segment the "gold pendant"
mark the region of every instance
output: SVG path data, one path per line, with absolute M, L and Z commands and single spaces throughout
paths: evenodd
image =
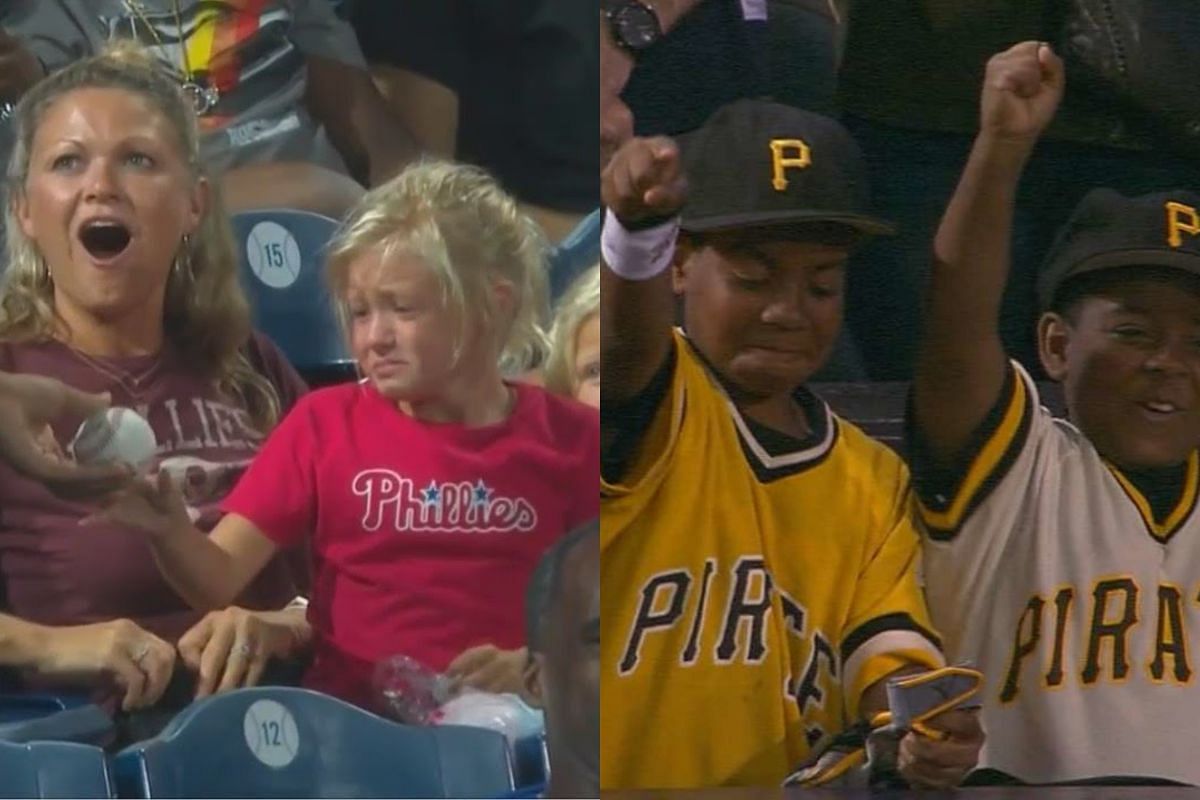
M 220 100 L 220 93 L 216 87 L 208 86 L 202 86 L 191 80 L 182 84 L 182 91 L 191 101 L 198 116 L 203 116 L 212 110 Z

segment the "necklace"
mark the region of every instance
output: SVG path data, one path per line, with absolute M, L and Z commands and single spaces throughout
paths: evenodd
M 197 114 L 203 116 L 212 110 L 220 100 L 220 93 L 216 86 L 201 84 L 192 69 L 183 27 L 180 0 L 172 0 L 172 6 L 178 37 L 180 51 L 181 89 L 191 102 Z M 122 0 L 125 6 L 149 32 L 158 47 L 165 53 L 166 47 L 156 28 L 150 22 L 141 0 Z
M 119 368 L 114 365 L 105 363 L 96 357 L 90 356 L 68 345 L 64 345 L 77 359 L 94 370 L 110 378 L 137 404 L 143 401 L 145 392 L 152 384 L 151 379 L 155 377 L 163 365 L 163 359 L 161 354 L 155 358 L 152 364 L 140 373 L 135 374 Z

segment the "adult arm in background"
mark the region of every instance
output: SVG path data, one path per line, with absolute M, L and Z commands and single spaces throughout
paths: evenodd
M 603 10 L 599 11 L 600 58 L 600 128 L 601 166 L 633 135 L 633 116 L 621 96 L 632 72 L 634 64 L 633 56 L 617 45 L 612 38 Z M 668 32 L 689 12 L 703 0 L 653 0 L 649 4 L 654 8 L 664 33 Z
M 339 220 L 360 200 L 365 190 L 351 177 L 315 164 L 300 162 L 245 163 L 222 174 L 222 186 L 227 208 L 230 213 L 267 208 L 285 208 L 306 210 Z
M 21 475 L 42 483 L 58 496 L 70 499 L 82 499 L 110 493 L 130 480 L 130 470 L 114 465 L 81 465 L 64 457 L 49 432 L 49 422 L 63 416 L 84 417 L 108 407 L 110 402 L 109 395 L 84 393 L 52 378 L 0 372 L 0 457 Z
M 440 0 L 407 0 L 403 3 L 367 2 L 354 7 L 354 25 L 376 84 L 393 112 L 413 133 L 420 148 L 441 158 L 485 159 L 482 165 L 497 172 L 519 200 L 522 210 L 535 220 L 552 243 L 565 238 L 591 208 L 580 208 L 576 197 L 562 197 L 561 180 L 545 176 L 550 169 L 562 176 L 593 174 L 568 161 L 561 143 L 590 127 L 585 121 L 574 127 L 574 119 L 592 110 L 579 90 L 595 85 L 598 66 L 594 55 L 577 49 L 590 41 L 590 12 L 585 9 L 567 11 L 559 0 L 539 0 L 504 9 Z M 505 126 L 489 137 L 498 151 L 505 146 L 524 153 L 524 166 L 491 162 L 476 139 L 483 124 Z M 501 112 L 478 96 L 498 70 L 508 93 L 506 114 L 521 115 L 505 122 L 485 117 Z M 526 54 L 515 60 L 505 54 L 526 46 L 540 48 L 539 54 Z M 473 119 L 473 130 L 460 131 L 460 120 Z M 465 108 L 465 103 L 480 103 L 485 109 Z M 590 56 L 591 67 L 577 66 Z M 562 67 L 565 58 L 576 66 Z
M 455 154 L 459 116 L 459 97 L 455 90 L 436 79 L 414 71 L 376 62 L 370 67 L 373 79 L 392 112 L 401 119 L 413 135 L 417 146 L 422 150 L 443 159 L 452 159 Z
M 616 44 L 611 37 L 608 23 L 602 10 L 600 10 L 600 37 L 602 78 L 601 87 L 602 93 L 601 98 L 602 106 L 607 92 L 618 98 L 629 79 L 633 66 L 633 57 Z M 686 14 L 705 0 L 649 0 L 648 4 L 654 9 L 664 34 L 669 33 Z
M 397 173 L 419 154 L 409 130 L 390 110 L 371 78 L 354 32 L 348 23 L 337 16 L 328 0 L 290 0 L 294 23 L 288 35 L 306 60 L 307 84 L 305 103 L 312 116 L 321 123 L 354 177 L 365 185 L 378 185 Z
M 353 13 L 353 23 L 376 83 L 392 112 L 404 122 L 422 149 L 442 158 L 451 159 L 455 156 L 459 122 L 460 90 L 472 55 L 466 51 L 458 3 L 447 0 L 407 0 L 403 3 L 373 1 L 356 4 Z
M 418 156 L 419 150 L 411 134 L 400 119 L 392 112 L 366 69 L 318 56 L 308 56 L 307 104 L 314 117 L 320 121 L 355 177 L 371 186 L 379 185 L 395 175 Z
M 935 236 L 932 273 L 914 385 L 914 419 L 923 442 L 936 462 L 949 463 L 963 452 L 1000 397 L 1005 382 L 1007 365 L 998 325 L 1002 297 L 1010 266 L 1010 243 L 1016 194 L 1020 177 L 1039 136 L 1052 119 L 1064 92 L 1063 64 L 1045 43 L 1024 42 L 990 59 L 982 92 L 980 129 L 961 179 Z

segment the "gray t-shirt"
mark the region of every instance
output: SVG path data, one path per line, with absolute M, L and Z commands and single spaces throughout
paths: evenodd
M 304 102 L 307 81 L 306 56 L 317 56 L 365 69 L 365 62 L 352 29 L 336 16 L 327 0 L 6 0 L 0 23 L 8 32 L 22 38 L 50 72 L 80 58 L 101 52 L 109 40 L 133 38 L 145 45 L 183 77 L 185 65 L 201 84 L 216 87 L 220 96 L 216 106 L 201 118 L 204 154 L 210 168 L 218 171 L 249 163 L 295 161 L 314 163 L 345 174 L 348 170 L 319 123 L 310 116 Z M 8 145 L 0 136 L 6 163 Z

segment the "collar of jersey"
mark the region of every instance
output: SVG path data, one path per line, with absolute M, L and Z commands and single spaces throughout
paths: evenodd
M 730 409 L 732 418 L 746 451 L 768 475 L 763 477 L 781 477 L 775 471 L 783 471 L 788 475 L 803 467 L 815 465 L 827 456 L 836 440 L 837 430 L 836 422 L 827 404 L 808 389 L 802 386 L 794 391 L 793 396 L 805 411 L 811 430 L 805 438 L 796 440 L 797 448 L 789 452 L 772 455 L 752 430 L 746 419 L 729 396 L 719 374 L 684 332 L 684 337 L 692 351 L 705 367 L 714 383 L 722 393 Z
M 795 392 L 794 397 L 804 410 L 811 427 L 810 432 L 803 440 L 781 434 L 777 434 L 796 443 L 795 449 L 783 453 L 773 454 L 754 431 L 751 423 L 739 410 L 731 400 L 727 399 L 735 425 L 747 450 L 766 470 L 775 470 L 804 465 L 825 457 L 831 448 L 835 437 L 835 424 L 828 406 L 815 395 L 802 387 Z M 767 428 L 759 423 L 753 423 L 760 428 Z
M 1117 481 L 1139 512 L 1148 531 L 1153 538 L 1164 544 L 1175 534 L 1190 517 L 1196 504 L 1200 482 L 1200 458 L 1195 450 L 1188 457 L 1182 492 L 1176 505 L 1161 523 L 1155 520 L 1152 508 L 1147 498 L 1120 469 L 1110 462 L 1104 462 Z

